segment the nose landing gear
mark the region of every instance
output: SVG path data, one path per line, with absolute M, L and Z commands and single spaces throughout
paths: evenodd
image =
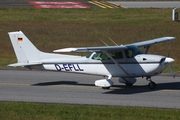
M 151 77 L 147 77 L 146 80 L 150 81 L 148 85 L 149 89 L 155 89 L 156 87 L 156 83 L 151 80 Z

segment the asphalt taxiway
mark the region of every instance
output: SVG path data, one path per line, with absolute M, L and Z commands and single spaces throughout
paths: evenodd
M 179 77 L 174 78 L 171 76 L 157 76 L 152 78 L 157 84 L 157 88 L 154 90 L 149 90 L 147 86 L 148 82 L 143 78 L 139 78 L 137 82 L 131 87 L 126 87 L 125 85 L 118 83 L 118 79 L 113 79 L 115 85 L 108 90 L 104 90 L 98 87 L 94 87 L 94 81 L 104 77 L 98 76 L 86 75 L 66 73 L 59 72 L 43 71 L 16 70 L 11 70 L 8 69 L 4 70 L 0 70 L 0 101 L 16 101 L 29 102 L 52 103 L 60 103 L 73 104 L 96 105 L 107 105 L 130 106 L 150 107 L 169 108 L 175 108 L 180 109 L 180 82 Z
M 25 1 L 14 1 L 8 0 L 10 1 L 0 1 L 0 8 L 176 8 L 174 7 L 180 8 L 180 1 L 108 1 L 90 0 L 82 2 L 73 2 L 70 4 L 68 4 L 72 2 L 38 2 L 35 1 L 34 3 Z M 122 7 L 117 7 L 120 6 Z
M 180 1 L 109 1 L 109 2 L 117 5 L 121 5 L 122 8 L 176 8 L 174 7 L 180 8 Z

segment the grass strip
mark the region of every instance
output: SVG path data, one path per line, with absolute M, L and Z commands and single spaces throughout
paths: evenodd
M 0 105 L 0 115 L 2 120 L 35 120 L 39 119 L 44 120 L 64 120 L 62 119 L 71 120 L 105 120 L 103 119 L 110 120 L 116 120 L 120 119 L 127 120 L 156 120 L 154 119 L 161 120 L 176 120 L 180 119 L 180 110 L 176 109 L 170 109 L 150 108 L 129 107 L 111 106 L 94 106 L 78 105 L 74 105 L 54 104 L 48 104 L 42 103 L 44 104 L 33 103 L 29 103 L 9 102 L 1 102 Z

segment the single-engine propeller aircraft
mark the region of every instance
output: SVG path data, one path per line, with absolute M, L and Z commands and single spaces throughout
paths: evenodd
M 124 83 L 128 86 L 132 86 L 136 81 L 136 77 L 145 77 L 149 81 L 148 85 L 150 89 L 155 89 L 156 85 L 151 79 L 152 75 L 153 76 L 159 75 L 165 68 L 167 64 L 172 72 L 171 62 L 174 62 L 174 59 L 169 57 L 159 55 L 147 54 L 150 46 L 154 44 L 168 41 L 175 40 L 175 37 L 164 37 L 131 44 L 116 46 L 109 46 L 91 47 L 69 48 L 54 50 L 54 52 L 92 52 L 86 56 L 65 55 L 63 54 L 47 53 L 39 51 L 30 41 L 23 33 L 22 31 L 16 31 L 14 32 L 10 32 L 8 33 L 14 49 L 17 59 L 17 63 L 8 65 L 13 67 L 20 66 L 25 67 L 31 69 L 52 70 L 56 71 L 60 71 L 76 73 L 89 74 L 96 75 L 105 76 L 103 79 L 95 81 L 95 85 L 103 88 L 104 89 L 109 89 L 113 84 L 112 77 L 119 77 L 119 82 Z M 139 47 L 143 47 L 143 45 L 146 49 L 145 53 L 141 51 Z

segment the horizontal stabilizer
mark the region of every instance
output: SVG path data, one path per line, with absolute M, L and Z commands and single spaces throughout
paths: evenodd
M 16 63 L 14 64 L 9 64 L 8 66 L 15 67 L 22 66 L 20 67 L 27 66 L 40 65 L 43 63 Z

